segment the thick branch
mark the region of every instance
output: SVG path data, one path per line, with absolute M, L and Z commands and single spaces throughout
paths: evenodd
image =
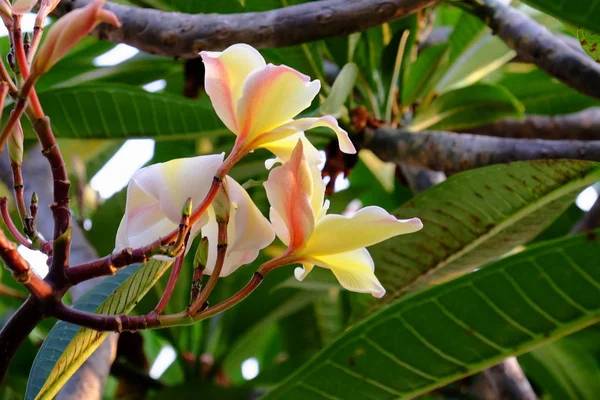
M 468 134 L 463 134 L 439 131 L 426 131 L 415 133 L 400 129 L 380 128 L 374 131 L 365 131 L 364 147 L 370 149 L 382 160 L 410 165 L 419 166 L 449 174 L 489 165 L 528 160 L 547 159 L 572 159 L 600 161 L 600 141 L 576 141 L 502 138 Z
M 477 127 L 469 130 L 469 133 L 500 137 L 525 138 L 534 138 L 552 140 L 600 140 L 600 107 L 594 107 L 575 113 L 564 115 L 549 116 L 541 115 L 528 115 L 522 120 L 508 119 L 502 120 L 486 125 Z
M 1 383 L 6 374 L 8 367 L 21 344 L 26 340 L 28 336 L 44 317 L 44 309 L 34 297 L 29 297 L 13 315 L 0 332 L 0 381 Z
M 480 9 L 482 19 L 507 45 L 515 50 L 522 61 L 535 64 L 544 71 L 570 87 L 586 95 L 596 99 L 600 99 L 600 66 L 588 56 L 581 52 L 573 49 L 551 33 L 548 29 L 522 13 L 496 0 L 485 0 L 485 6 Z
M 105 23 L 93 32 L 95 36 L 117 43 L 126 43 L 146 52 L 168 56 L 186 58 L 196 58 L 201 50 L 221 50 L 234 43 L 247 43 L 258 48 L 282 47 L 365 30 L 371 27 L 405 16 L 436 2 L 437 0 L 327 0 L 307 3 L 269 11 L 238 14 L 203 14 L 193 15 L 153 10 L 108 3 L 106 7 L 117 15 L 122 24 L 121 28 L 108 27 Z M 72 9 L 83 7 L 92 0 L 63 0 L 54 12 L 55 16 L 61 16 Z

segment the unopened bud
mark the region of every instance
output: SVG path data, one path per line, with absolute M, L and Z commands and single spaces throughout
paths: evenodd
M 23 149 L 24 136 L 21 124 L 18 122 L 10 135 L 7 143 L 9 156 L 11 163 L 18 165 L 22 165 L 23 157 Z
M 197 249 L 193 262 L 193 268 L 194 266 L 190 297 L 190 305 L 196 300 L 198 296 L 201 291 L 203 272 L 205 268 L 207 263 L 209 242 L 207 237 L 202 237 Z
M 12 26 L 12 7 L 8 0 L 0 0 L 0 17 L 3 21 L 6 26 L 8 27 Z
M 44 24 L 46 18 L 56 7 L 61 0 L 42 0 L 40 4 L 39 10 L 35 22 L 35 28 L 43 28 Z
M 37 78 L 48 71 L 57 62 L 78 42 L 90 32 L 99 24 L 104 22 L 118 27 L 121 24 L 115 14 L 102 8 L 107 0 L 94 0 L 84 7 L 72 11 L 68 13 L 53 24 L 48 33 L 34 60 L 32 67 L 32 76 Z
M 212 204 L 217 222 L 222 223 L 227 223 L 229 220 L 231 204 L 228 191 L 227 179 L 224 179 L 212 203 Z
M 186 201 L 182 210 L 182 216 L 185 217 L 190 217 L 192 213 L 193 209 L 192 206 L 193 208 L 192 198 L 190 197 L 188 197 Z

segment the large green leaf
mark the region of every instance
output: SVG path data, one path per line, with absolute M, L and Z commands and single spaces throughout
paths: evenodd
M 504 73 L 496 82 L 509 90 L 524 106 L 527 114 L 542 114 L 546 115 L 565 114 L 579 111 L 588 107 L 598 105 L 598 101 L 583 95 L 565 85 L 541 71 L 529 65 L 518 64 L 505 66 Z
M 530 379 L 535 383 L 548 395 L 553 399 L 571 399 L 596 400 L 600 391 L 600 364 L 591 352 L 581 343 L 570 336 L 541 347 L 519 358 L 519 362 Z M 593 332 L 595 338 L 597 342 L 597 332 Z
M 593 0 L 575 0 L 567 1 L 545 0 L 524 0 L 524 2 L 559 19 L 573 23 L 574 25 L 583 27 L 595 32 L 600 33 L 600 21 L 597 14 L 600 12 L 600 3 Z
M 49 334 L 37 356 L 31 371 L 26 395 L 26 399 L 51 399 L 71 376 L 104 340 L 109 333 L 99 332 L 62 322 L 58 322 Z M 130 312 L 133 308 L 169 267 L 171 263 L 152 260 L 145 264 L 129 267 L 120 271 L 114 276 L 105 279 L 76 303 L 76 307 L 82 310 L 102 314 L 116 315 Z
M 137 137 L 153 137 L 159 139 L 175 139 L 187 137 L 213 136 L 227 132 L 212 109 L 199 102 L 166 93 L 148 93 L 138 87 L 113 84 L 109 85 L 84 85 L 46 91 L 39 95 L 45 112 L 52 117 L 53 129 L 58 138 L 95 139 L 119 139 Z M 24 128 L 29 129 L 27 123 Z
M 570 205 L 580 190 L 600 179 L 600 165 L 592 162 L 559 160 L 547 161 L 518 162 L 507 165 L 497 165 L 465 172 L 456 175 L 407 202 L 394 213 L 400 218 L 420 217 L 425 225 L 422 230 L 414 234 L 399 236 L 372 247 L 371 252 L 375 261 L 377 275 L 388 291 L 387 300 L 392 300 L 411 287 L 415 289 L 426 287 L 471 271 L 492 259 L 502 256 L 516 247 L 529 241 L 536 236 Z
M 401 300 L 373 314 L 339 338 L 278 387 L 263 398 L 292 400 L 309 398 L 346 400 L 412 398 L 488 367 L 511 355 L 524 353 L 539 345 L 583 328 L 600 320 L 600 270 L 597 263 L 600 252 L 599 242 L 585 234 L 576 237 L 549 242 L 496 262 L 480 270 L 443 285 Z
M 503 87 L 485 84 L 477 84 L 470 86 L 450 91 L 437 98 L 428 106 L 419 111 L 410 125 L 410 130 L 417 131 L 428 129 L 452 130 L 463 129 L 483 125 L 507 117 L 521 118 L 524 112 L 523 107 L 511 93 Z

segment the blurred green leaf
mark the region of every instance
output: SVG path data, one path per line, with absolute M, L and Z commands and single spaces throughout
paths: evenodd
M 371 315 L 340 337 L 264 398 L 293 400 L 310 398 L 345 399 L 383 399 L 412 398 L 496 364 L 507 356 L 524 353 L 540 345 L 600 321 L 600 275 L 596 261 L 600 253 L 598 242 L 581 235 L 576 237 L 552 241 L 498 261 L 478 271 L 416 295 L 404 298 Z
M 524 111 L 522 104 L 507 90 L 500 86 L 485 84 L 477 84 L 467 87 L 453 90 L 445 93 L 431 102 L 428 106 L 419 110 L 410 125 L 410 130 L 417 131 L 429 129 L 449 130 L 466 129 L 474 126 L 478 126 L 493 122 L 503 118 L 511 117 L 519 119 L 523 117 Z
M 575 25 L 583 27 L 593 32 L 600 32 L 600 21 L 597 17 L 597 5 L 599 4 L 594 1 L 586 0 L 556 1 L 557 0 L 523 0 L 523 2 L 559 19 L 570 22 Z
M 578 39 L 582 47 L 587 54 L 593 59 L 597 62 L 600 62 L 600 50 L 598 47 L 600 44 L 600 34 L 589 31 L 583 28 L 578 28 L 577 33 Z
M 324 115 L 339 115 L 344 104 L 353 91 L 358 75 L 358 66 L 354 63 L 347 63 L 341 70 L 335 80 L 330 93 L 320 108 L 321 113 Z
M 408 106 L 428 95 L 436 81 L 440 79 L 442 71 L 448 60 L 450 48 L 446 43 L 427 47 L 418 57 L 411 67 L 402 92 L 402 105 Z

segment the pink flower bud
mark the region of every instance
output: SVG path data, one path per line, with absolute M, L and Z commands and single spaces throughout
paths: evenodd
M 33 7 L 37 4 L 37 0 L 15 0 L 12 5 L 12 13 L 18 15 L 22 15 L 31 11 Z
M 80 40 L 89 33 L 99 24 L 104 22 L 119 27 L 120 23 L 115 14 L 101 8 L 107 0 L 95 0 L 83 8 L 77 9 L 70 12 L 60 19 L 51 27 L 47 36 L 33 62 L 32 75 L 37 78 L 41 75 L 45 73 L 58 61 Z

